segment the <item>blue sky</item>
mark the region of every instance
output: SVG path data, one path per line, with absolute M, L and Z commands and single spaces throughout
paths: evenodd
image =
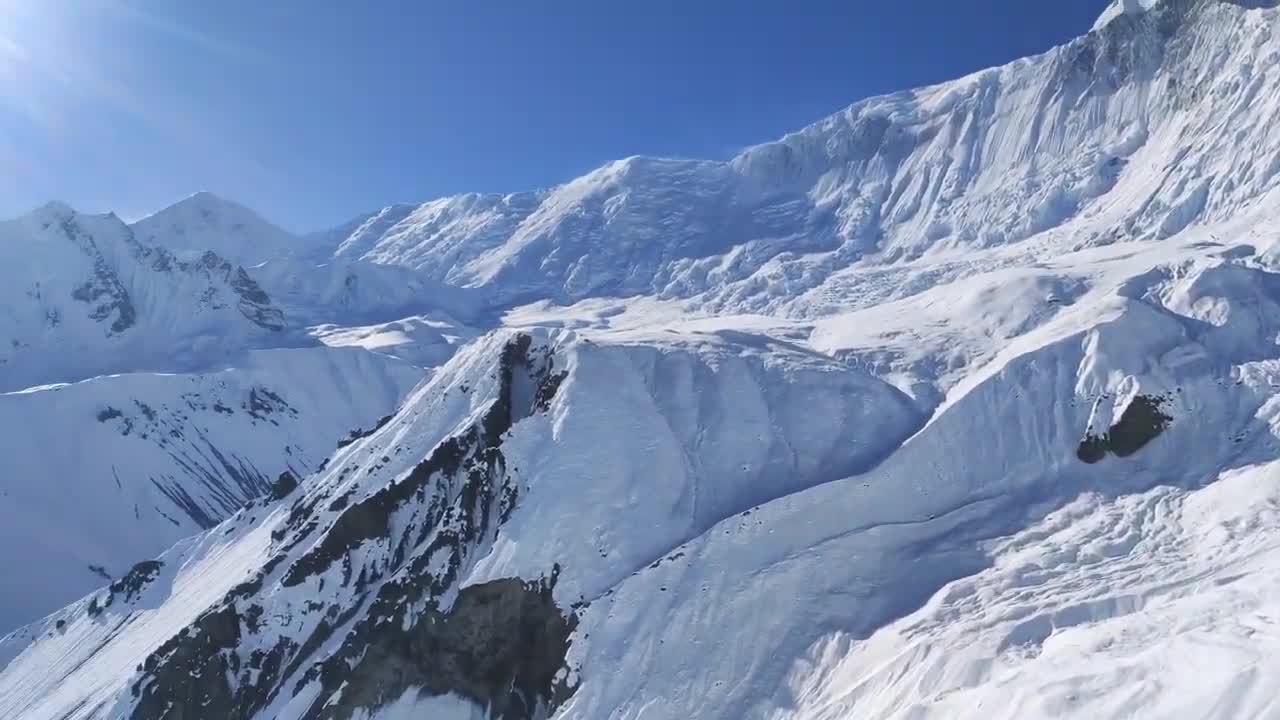
M 1108 0 L 775 0 L 548 0 L 542 1 L 324 0 L 0 0 L 0 216 L 13 216 L 55 198 L 87 211 L 113 211 L 136 218 L 201 189 L 248 204 L 290 230 L 319 229 L 392 202 L 418 201 L 465 191 L 504 192 L 556 185 L 611 159 L 637 154 L 719 158 L 801 127 L 862 97 L 943 80 L 1046 49 L 1087 30 Z

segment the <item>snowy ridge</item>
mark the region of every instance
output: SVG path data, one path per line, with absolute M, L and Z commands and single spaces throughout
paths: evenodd
M 752 148 L 727 163 L 636 158 L 619 161 L 545 193 L 506 196 L 461 196 L 413 207 L 391 207 L 358 226 L 340 246 L 342 254 L 423 269 L 452 284 L 489 287 L 507 301 L 548 298 L 563 302 L 601 296 L 655 295 L 689 299 L 716 312 L 783 310 L 803 293 L 818 293 L 840 273 L 939 253 L 1009 245 L 1060 227 L 1073 243 L 1089 245 L 1131 238 L 1168 237 L 1192 223 L 1221 220 L 1236 214 L 1275 186 L 1280 139 L 1265 118 L 1278 99 L 1269 26 L 1260 13 L 1215 0 L 1175 0 L 1117 20 L 1046 54 L 934 87 L 867 100 L 782 140 Z
M 1100 30 L 1117 18 L 1126 15 L 1132 16 L 1143 14 L 1162 0 L 1114 0 L 1111 4 L 1105 9 L 1093 26 L 1094 31 Z
M 761 498 L 825 479 L 827 473 L 871 463 L 919 422 L 906 401 L 886 386 L 810 356 L 740 358 L 730 347 L 656 354 L 654 348 L 589 344 L 566 337 L 556 341 L 561 349 L 506 334 L 470 345 L 430 380 L 384 428 L 338 455 L 324 474 L 286 505 L 244 511 L 205 541 L 210 555 L 249 557 L 242 569 L 207 577 L 190 561 L 172 582 L 214 584 L 227 594 L 263 563 L 273 568 L 233 605 L 236 612 L 302 619 L 304 628 L 264 626 L 254 633 L 280 664 L 305 669 L 335 650 L 341 634 L 318 646 L 323 655 L 309 656 L 307 637 L 331 637 L 324 622 L 361 623 L 352 599 L 370 593 L 384 598 L 426 582 L 434 607 L 446 612 L 464 587 L 492 586 L 510 577 L 549 577 L 562 604 L 597 594 L 675 545 Z M 251 674 L 230 689 L 230 707 L 255 708 L 269 718 L 316 711 L 317 677 L 310 680 L 306 691 L 283 692 L 302 679 Z M 614 518 L 613 528 L 584 546 L 581 531 L 552 533 L 537 526 L 575 521 L 572 517 L 539 509 L 553 507 L 566 492 L 593 494 L 596 511 Z M 154 622 L 118 604 L 91 618 L 84 603 L 45 621 L 48 628 L 62 620 L 65 640 L 121 631 L 102 627 L 100 617 L 129 626 Z M 585 434 L 577 425 L 600 428 L 599 416 L 615 416 L 601 401 L 636 408 L 634 393 L 658 392 L 628 434 Z M 467 472 L 453 479 L 449 456 L 468 447 L 451 437 L 500 444 L 500 455 L 476 452 Z M 56 693 L 31 687 L 22 693 L 0 692 L 0 697 L 41 699 L 41 706 L 6 706 L 6 712 L 55 713 Z M 657 374 L 708 386 L 706 394 L 691 394 L 648 384 Z M 351 545 L 347 533 L 367 533 L 375 508 L 386 515 L 386 533 Z M 153 631 L 152 649 L 195 618 L 196 609 L 184 607 L 180 624 Z M 645 476 L 663 484 L 636 495 L 637 457 L 652 457 Z M 836 428 L 846 423 L 867 428 L 866 441 L 850 443 Z M 759 433 L 775 423 L 795 433 L 762 445 Z M 613 469 L 588 482 L 573 466 L 584 462 Z M 492 413 L 510 407 L 510 434 L 493 427 Z M 613 385 L 620 374 L 634 378 L 630 392 L 620 396 Z M 251 640 L 235 650 L 251 668 Z M 322 596 L 331 612 L 303 609 Z M 698 415 L 716 418 L 699 438 Z M 460 516 L 444 508 L 479 501 Z M 357 550 L 351 565 L 338 562 L 347 550 Z M 409 488 L 424 481 L 431 490 L 410 494 Z M 513 528 L 508 537 L 497 536 L 497 523 Z M 554 544 L 511 540 L 556 537 Z M 877 424 L 856 420 L 875 409 Z M 152 652 L 128 639 L 129 652 Z M 408 612 L 398 601 L 381 612 Z M 145 659 L 138 655 L 119 666 L 128 669 Z M 753 402 L 740 399 L 744 388 L 758 395 Z M 94 674 L 105 672 L 96 662 L 83 669 Z M 590 515 L 577 519 L 588 529 L 595 524 Z M 456 688 L 476 700 L 475 687 Z M 180 689 L 161 685 L 154 692 L 169 693 Z M 719 373 L 711 372 L 708 361 L 723 365 Z M 455 548 L 441 557 L 433 548 Z

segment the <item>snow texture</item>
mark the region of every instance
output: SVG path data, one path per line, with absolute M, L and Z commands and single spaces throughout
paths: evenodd
M 351 432 L 369 428 L 393 411 L 423 375 L 415 367 L 356 350 L 297 349 L 253 352 L 244 368 L 194 375 L 129 374 L 0 395 L 0 453 L 7 469 L 0 481 L 0 572 L 8 579 L 0 589 L 0 627 L 7 632 L 89 592 L 109 578 L 118 578 L 137 561 L 159 554 L 177 540 L 213 526 L 268 490 L 283 472 L 302 478 L 316 469 Z

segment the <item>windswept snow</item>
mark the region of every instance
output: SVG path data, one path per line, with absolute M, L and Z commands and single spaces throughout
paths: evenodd
M 413 207 L 396 206 L 334 234 L 341 255 L 419 269 L 450 285 L 487 288 L 499 304 L 548 299 L 562 304 L 590 298 L 642 295 L 678 299 L 711 312 L 825 313 L 846 303 L 850 275 L 883 272 L 900 291 L 907 288 L 898 269 L 904 259 L 981 255 L 989 249 L 1029 244 L 1053 233 L 1056 245 L 1098 245 L 1122 240 L 1169 237 L 1192 225 L 1226 221 L 1259 202 L 1276 186 L 1280 138 L 1269 118 L 1280 101 L 1268 13 L 1214 0 L 1169 0 L 1046 53 L 945 84 L 866 100 L 776 142 L 748 149 L 726 163 L 629 157 L 545 192 L 506 196 L 460 196 Z
M 818 641 L 793 668 L 786 684 L 790 701 L 769 716 L 776 719 L 839 720 L 854 714 L 890 718 L 970 718 L 1089 717 L 1214 718 L 1270 717 L 1278 710 L 1267 678 L 1275 668 L 1278 638 L 1274 625 L 1280 592 L 1275 571 L 1280 555 L 1273 527 L 1280 507 L 1280 468 L 1268 463 L 1232 470 L 1204 489 L 1186 493 L 1166 486 L 1120 499 L 1087 494 L 1026 531 L 990 544 L 990 568 L 949 586 L 918 611 L 886 627 L 864 642 L 837 632 Z

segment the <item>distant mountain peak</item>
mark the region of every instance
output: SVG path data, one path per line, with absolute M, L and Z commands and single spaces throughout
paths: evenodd
M 200 253 L 211 250 L 223 257 L 240 264 L 251 265 L 291 253 L 297 244 L 295 236 L 266 220 L 249 208 L 206 191 L 200 191 L 132 225 L 141 242 L 162 247 L 178 253 Z
M 176 219 L 188 220 L 199 218 L 210 223 L 217 223 L 221 224 L 241 222 L 248 220 L 267 225 L 272 225 L 251 209 L 241 204 L 227 199 L 208 191 L 198 191 L 140 220 L 136 225 L 141 225 L 155 219 L 169 220 Z M 280 232 L 285 232 L 276 228 Z
M 180 208 L 201 211 L 257 215 L 254 211 L 241 204 L 222 197 L 209 191 L 198 191 L 162 210 L 155 214 L 165 213 Z
M 64 219 L 74 216 L 76 212 L 71 206 L 63 202 L 54 200 L 45 204 L 33 211 L 33 215 L 41 217 L 54 217 Z
M 1093 26 L 1094 31 L 1100 29 L 1122 15 L 1139 15 L 1145 13 L 1163 0 L 1112 0 L 1111 4 L 1105 9 Z

